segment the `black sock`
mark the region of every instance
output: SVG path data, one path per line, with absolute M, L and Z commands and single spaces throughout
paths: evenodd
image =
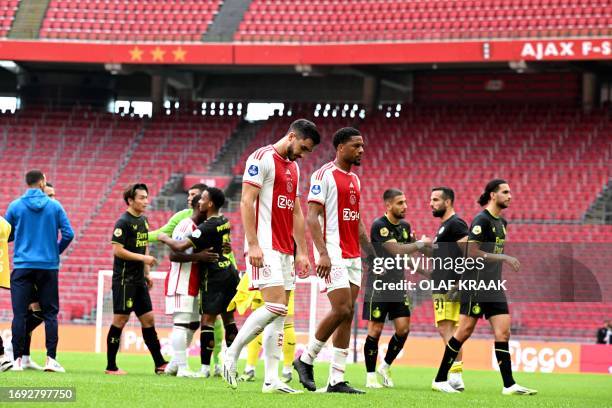
M 507 388 L 515 384 L 513 377 L 511 363 L 511 358 L 509 350 L 509 342 L 495 342 L 495 353 L 502 377 L 504 385 Z
M 379 339 L 368 335 L 366 338 L 364 345 L 364 355 L 366 370 L 369 374 L 375 372 L 378 354 L 378 345 Z
M 32 333 L 42 322 L 43 324 L 43 319 L 39 311 L 33 311 L 29 310 L 26 320 L 26 335 L 24 343 L 23 355 L 30 355 L 30 349 Z
M 122 328 L 119 328 L 113 325 L 111 325 L 108 332 L 107 339 L 107 365 L 106 369 L 114 371 L 118 369 L 116 362 L 116 357 L 119 350 Z
M 448 373 L 460 350 L 462 345 L 462 343 L 454 337 L 451 337 L 446 346 L 443 358 L 440 365 L 438 372 L 435 379 L 436 382 L 440 382 L 447 381 Z
M 391 365 L 398 355 L 403 348 L 408 336 L 408 332 L 406 335 L 399 337 L 396 332 L 392 337 L 389 343 L 387 351 L 384 360 L 388 365 Z
M 237 336 L 238 330 L 235 322 L 224 326 L 225 332 L 225 337 L 226 347 L 230 347 L 232 344 L 236 336 Z
M 210 365 L 211 357 L 212 353 L 214 349 L 215 342 L 214 337 L 214 326 L 203 325 L 201 326 L 200 343 L 200 349 L 201 365 Z
M 156 368 L 166 364 L 166 362 L 161 353 L 161 348 L 157 334 L 154 326 L 147 328 L 142 327 L 142 333 L 144 341 L 150 353 L 154 360 Z
M 0 335 L 0 356 L 4 355 L 4 350 L 2 337 Z

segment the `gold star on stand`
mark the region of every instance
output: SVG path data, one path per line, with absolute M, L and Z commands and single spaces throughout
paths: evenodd
M 129 51 L 131 58 L 132 61 L 142 61 L 142 58 L 143 50 L 142 50 L 136 46 L 134 48 Z
M 172 52 L 174 56 L 174 61 L 185 61 L 185 56 L 187 52 L 179 46 L 176 50 L 172 51 Z
M 153 61 L 162 61 L 164 60 L 164 56 L 166 52 L 167 51 L 162 50 L 158 45 L 154 50 L 151 51 L 151 54 L 153 58 Z

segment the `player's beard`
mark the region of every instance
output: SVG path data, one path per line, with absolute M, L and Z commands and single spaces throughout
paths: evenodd
M 398 219 L 404 219 L 405 217 L 405 212 L 393 212 L 393 216 Z
M 297 160 L 296 159 L 296 158 L 293 147 L 292 145 L 289 145 L 287 151 L 287 156 L 288 160 L 293 161 Z
M 498 205 L 501 209 L 505 209 L 509 207 L 509 202 L 499 202 L 497 203 Z
M 446 211 L 446 208 L 441 208 L 443 209 L 433 210 L 432 209 L 432 214 L 434 217 L 441 218 L 443 217 Z

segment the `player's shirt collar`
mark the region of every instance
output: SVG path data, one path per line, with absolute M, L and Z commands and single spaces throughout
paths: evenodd
M 287 158 L 284 158 L 278 151 L 274 146 L 275 145 L 271 145 L 274 150 L 274 153 L 282 160 L 286 162 L 290 162 L 292 161 Z

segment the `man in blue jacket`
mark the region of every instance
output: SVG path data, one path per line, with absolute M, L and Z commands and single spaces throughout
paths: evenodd
M 31 170 L 25 175 L 28 189 L 24 195 L 10 204 L 7 210 L 5 218 L 12 226 L 12 231 L 8 241 L 15 240 L 13 264 L 14 268 L 10 279 L 13 314 L 12 329 L 12 340 L 14 359 L 13 371 L 23 371 L 22 359 L 26 330 L 26 321 L 28 308 L 36 285 L 45 325 L 47 356 L 45 371 L 65 372 L 64 368 L 56 361 L 56 352 L 58 340 L 58 329 L 57 316 L 59 309 L 58 276 L 59 256 L 68 246 L 75 235 L 64 210 L 59 202 L 51 199 L 43 192 L 46 184 L 44 174 L 39 170 Z M 58 243 L 58 230 L 62 235 Z

